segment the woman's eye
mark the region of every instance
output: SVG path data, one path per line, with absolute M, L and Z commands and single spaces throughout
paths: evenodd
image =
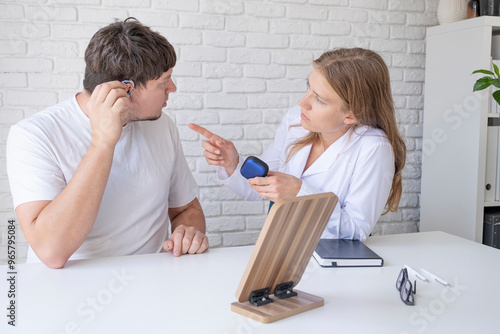
M 316 95 L 316 99 L 318 103 L 323 104 L 324 102 L 317 96 Z

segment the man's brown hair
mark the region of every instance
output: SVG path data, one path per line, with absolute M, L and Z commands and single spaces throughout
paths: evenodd
M 98 30 L 92 38 L 85 52 L 86 69 L 83 84 L 85 90 L 92 93 L 96 86 L 102 83 L 115 80 L 121 81 L 125 79 L 133 80 L 137 88 L 145 86 L 147 81 L 157 79 L 165 72 L 174 67 L 176 62 L 176 54 L 174 49 L 165 37 L 145 26 L 133 17 L 129 17 L 122 22 L 118 21 Z

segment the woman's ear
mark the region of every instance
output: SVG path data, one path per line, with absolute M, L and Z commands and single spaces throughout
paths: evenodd
M 356 118 L 353 114 L 352 112 L 348 112 L 345 117 L 344 120 L 344 124 L 348 125 L 352 125 L 357 123 L 357 119 Z

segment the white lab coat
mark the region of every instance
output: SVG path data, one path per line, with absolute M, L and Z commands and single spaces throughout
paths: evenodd
M 302 196 L 333 191 L 338 196 L 339 201 L 323 233 L 321 238 L 339 238 L 365 240 L 370 233 L 383 212 L 391 189 L 394 172 L 394 156 L 392 147 L 383 131 L 365 126 L 351 129 L 334 143 L 304 172 L 304 168 L 312 145 L 305 147 L 295 154 L 286 165 L 287 147 L 296 140 L 305 136 L 309 132 L 300 125 L 300 106 L 295 106 L 288 111 L 278 129 L 274 140 L 265 150 L 261 159 L 267 163 L 271 171 L 278 171 L 292 175 L 302 180 L 302 186 L 297 196 Z M 258 200 L 262 198 L 252 189 L 245 178 L 239 172 L 244 159 L 240 155 L 239 166 L 230 178 L 224 168 L 218 168 L 217 173 L 218 179 L 237 194 L 248 200 Z M 298 123 L 299 127 L 289 127 Z

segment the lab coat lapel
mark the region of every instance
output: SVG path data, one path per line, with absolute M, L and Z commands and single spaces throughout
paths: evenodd
M 340 150 L 335 147 L 341 145 L 335 145 L 338 141 L 333 144 L 311 165 L 303 174 L 304 177 L 307 176 L 328 171 L 335 161 Z M 306 156 L 305 160 L 306 162 L 307 158 Z M 306 165 L 304 164 L 303 168 Z
M 312 145 L 308 145 L 296 153 L 291 159 L 288 164 L 289 168 L 288 173 L 300 179 L 301 177 L 306 163 L 312 147 Z

